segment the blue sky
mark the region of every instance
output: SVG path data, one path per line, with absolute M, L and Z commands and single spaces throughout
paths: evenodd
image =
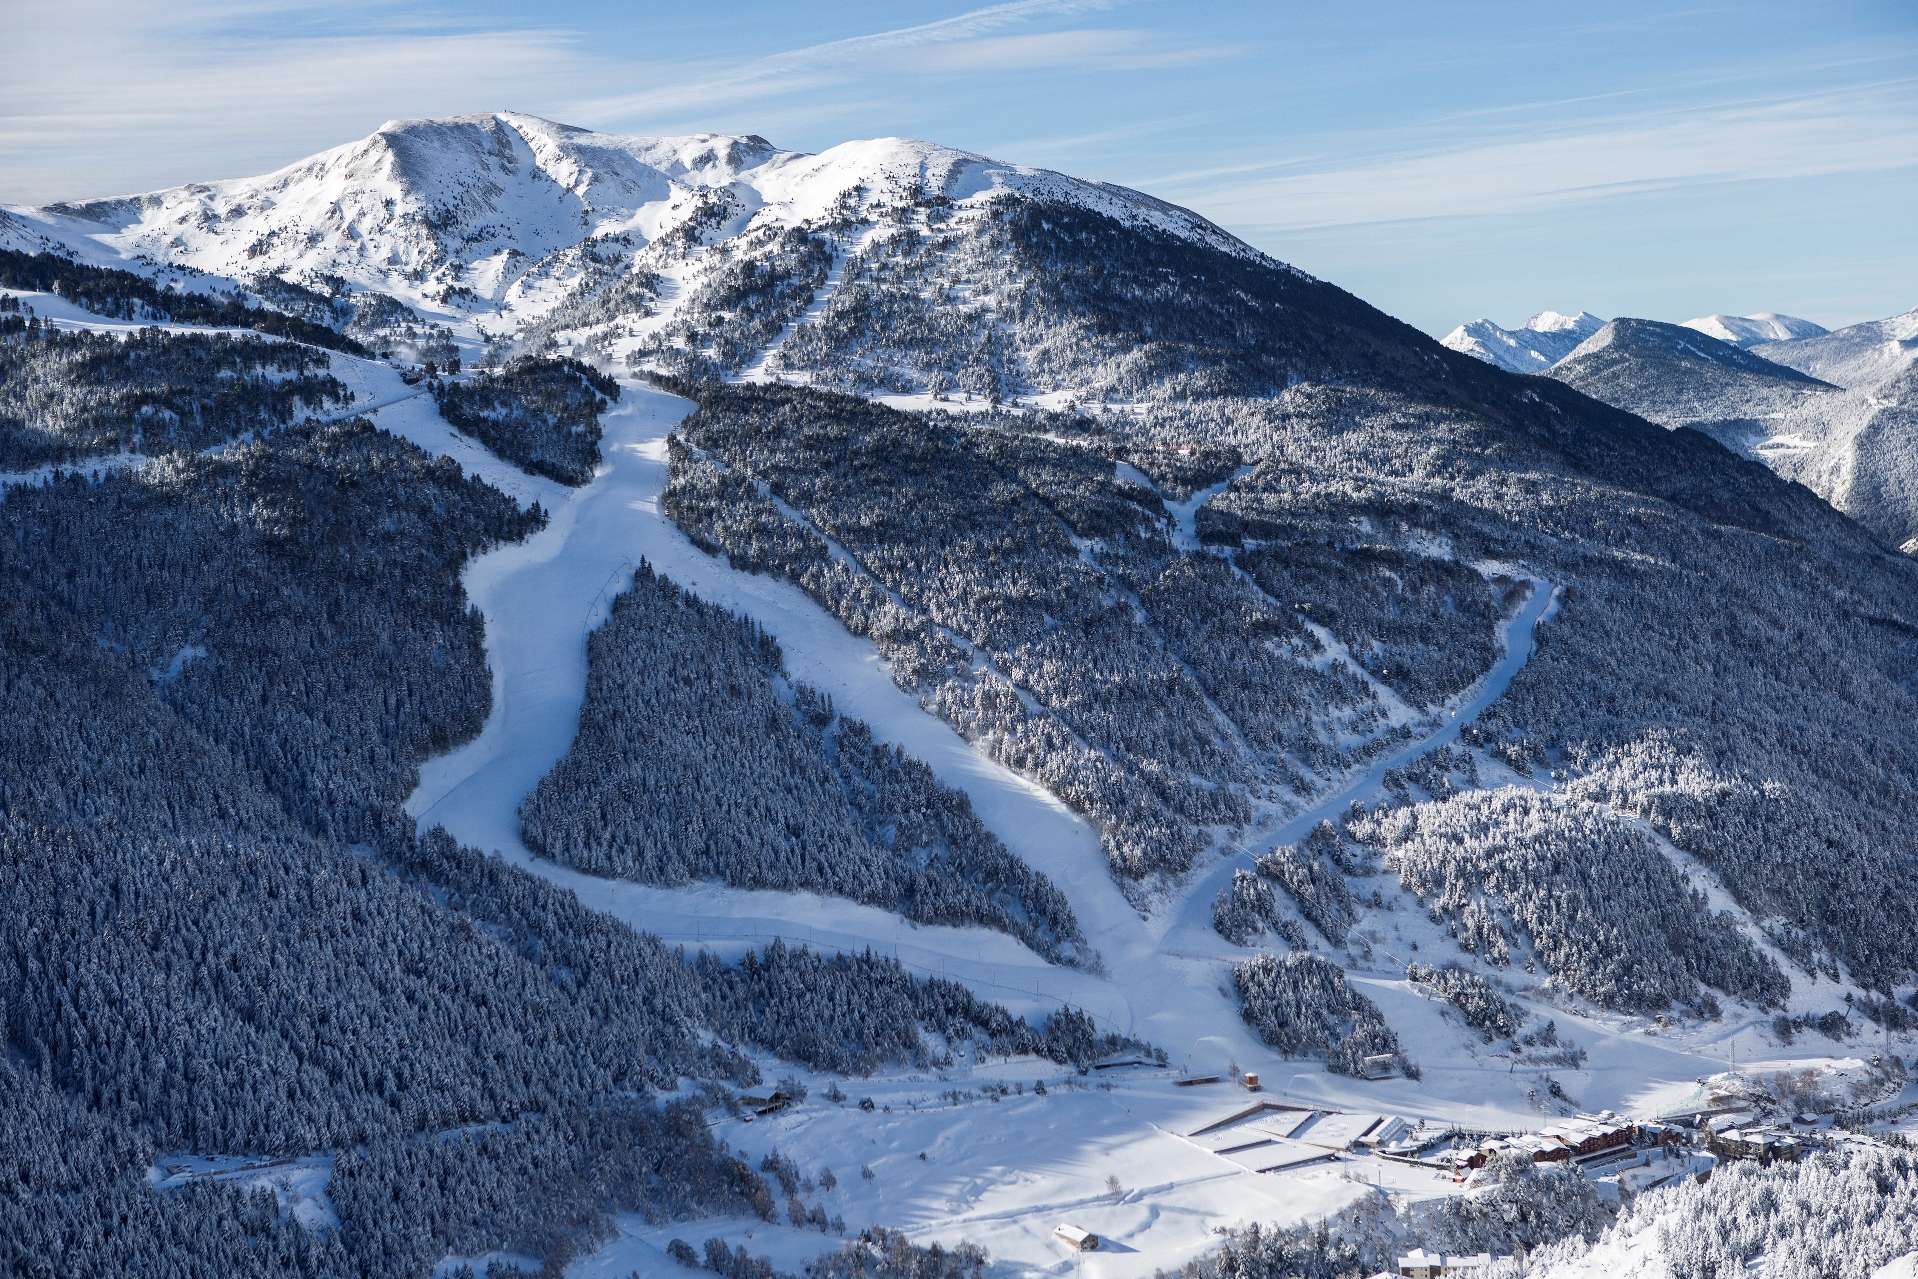
M 1038 0 L 992 5 L 900 3 L 310 3 L 305 0 L 77 0 L 59 5 L 0 0 L 11 48 L 0 96 L 0 203 L 79 198 L 265 171 L 373 131 L 384 119 L 512 108 L 595 128 L 634 133 L 757 132 L 784 146 L 815 151 L 850 138 L 904 134 L 1137 187 L 1196 209 L 1256 245 L 1437 334 L 1480 314 L 1510 325 L 1543 308 L 1681 319 L 1714 311 L 1782 310 L 1834 326 L 1918 307 L 1918 0 L 1716 4 L 1374 3 L 1253 4 Z

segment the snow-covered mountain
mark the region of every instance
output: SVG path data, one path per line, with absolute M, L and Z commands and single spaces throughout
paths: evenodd
M 1672 428 L 1690 426 L 1804 484 L 1894 545 L 1905 546 L 1918 534 L 1918 339 L 1918 312 L 1822 334 L 1744 348 L 1708 335 L 1698 322 L 1677 326 L 1642 320 L 1614 320 L 1547 374 L 1599 399 Z
M 1441 340 L 1443 345 L 1512 372 L 1533 374 L 1553 365 L 1601 327 L 1605 320 L 1584 310 L 1570 317 L 1550 310 L 1534 315 L 1517 329 L 1505 329 L 1489 319 L 1478 319 L 1459 326 Z
M 1882 320 L 1865 322 L 1803 340 L 1764 344 L 1753 348 L 1754 354 L 1849 389 L 1864 389 L 1889 378 L 1918 361 L 1918 307 L 1905 313 Z
M 390 122 L 371 135 L 261 177 L 197 183 L 147 194 L 0 212 L 0 247 L 55 251 L 176 281 L 186 288 L 278 292 L 284 281 L 361 311 L 363 327 L 445 326 L 447 339 L 465 346 L 511 337 L 569 304 L 600 300 L 599 318 L 627 322 L 618 334 L 598 333 L 603 344 L 633 335 L 666 299 L 688 297 L 724 263 L 701 260 L 707 247 L 726 243 L 730 255 L 763 252 L 785 231 L 804 228 L 870 233 L 880 217 L 918 206 L 968 216 L 1009 195 L 1060 202 L 1250 260 L 1263 256 L 1195 214 L 1131 190 L 900 138 L 849 142 L 817 155 L 781 150 L 759 136 L 630 137 L 600 134 L 516 113 Z
M 1741 348 L 1746 348 L 1763 343 L 1776 343 L 1825 335 L 1829 331 L 1810 321 L 1773 312 L 1762 312 L 1753 315 L 1737 316 L 1718 314 L 1686 320 L 1682 325 Z
M 1633 318 L 1613 320 L 1579 345 L 1546 374 L 1585 393 L 1669 427 L 1691 426 L 1716 434 L 1757 429 L 1750 423 L 1794 407 L 1807 396 L 1834 391 L 1835 387 L 1687 327 Z
M 1545 315 L 1509 336 L 1553 373 L 1526 378 L 1454 349 L 1150 196 L 915 142 L 880 140 L 800 156 L 749 137 L 615 138 L 505 114 L 401 124 L 273 175 L 3 216 L 0 273 L 0 794 L 0 922 L 1 1064 L 0 1251 L 43 1273 L 439 1274 L 509 1264 L 621 1274 L 700 1264 L 716 1275 L 984 1272 L 1058 1273 L 1063 1215 L 1145 1267 L 1199 1276 L 1374 1273 L 1405 1243 L 1497 1253 L 1597 1231 L 1619 1199 L 1709 1167 L 1706 1155 L 1605 1145 L 1596 1163 L 1498 1158 L 1465 1190 L 1405 1160 L 1491 1128 L 1546 1156 L 1630 1134 L 1589 1119 L 1875 1107 L 1904 1089 L 1918 951 L 1917 568 L 1799 484 L 1595 394 L 1763 453 L 1808 405 L 1873 406 L 1804 469 L 1838 501 L 1907 422 L 1908 381 L 1846 392 L 1685 326 Z M 150 281 L 257 298 L 271 313 L 167 294 Z M 1292 1099 L 1249 1111 L 1240 1068 Z M 367 349 L 485 366 L 414 371 Z M 910 1231 L 846 1241 L 846 1218 Z

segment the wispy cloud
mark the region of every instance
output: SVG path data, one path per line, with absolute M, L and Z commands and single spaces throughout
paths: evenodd
M 896 113 L 899 76 L 1005 74 L 1074 70 L 1115 72 L 1180 66 L 1226 52 L 1168 40 L 1155 33 L 1084 26 L 1085 19 L 1123 7 L 1127 0 L 1013 0 L 943 18 L 731 61 L 639 62 L 581 32 L 557 27 L 507 30 L 464 12 L 396 8 L 363 0 L 177 0 L 164 10 L 136 0 L 78 0 L 61 6 L 21 6 L 10 26 L 10 72 L 0 83 L 0 202 L 41 202 L 270 169 L 367 133 L 384 119 L 516 108 L 596 127 L 644 132 L 721 127 L 726 118 L 759 130 Z
M 1464 216 L 1528 213 L 1678 187 L 1918 167 L 1918 85 L 1901 79 L 1859 90 L 1686 110 L 1609 117 L 1506 140 L 1447 146 L 1370 162 L 1298 157 L 1168 175 L 1154 189 L 1192 204 L 1227 226 L 1268 235 L 1298 229 Z
M 266 171 L 365 134 L 390 117 L 481 111 L 554 99 L 553 86 L 590 69 L 562 33 L 465 30 L 405 36 L 334 18 L 310 27 L 310 4 L 182 2 L 164 9 L 139 4 L 79 0 L 71 6 L 17 6 L 8 75 L 0 80 L 0 203 L 36 202 L 147 188 L 188 180 Z M 89 30 L 84 47 L 71 43 L 76 26 Z
M 727 108 L 844 83 L 864 70 L 958 71 L 987 66 L 1018 68 L 1109 65 L 1124 58 L 1166 57 L 1169 49 L 1151 50 L 1136 32 L 1064 31 L 1005 37 L 997 33 L 1034 21 L 1065 18 L 1117 8 L 1124 0 L 1021 0 L 977 9 L 942 20 L 800 47 L 734 65 L 708 66 L 700 73 L 631 93 L 579 101 L 576 112 L 589 118 L 625 121 Z

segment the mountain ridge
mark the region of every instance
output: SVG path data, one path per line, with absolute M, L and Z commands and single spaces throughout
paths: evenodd
M 1549 367 L 1606 323 L 1603 319 L 1583 310 L 1569 317 L 1550 310 L 1533 315 L 1517 330 L 1506 329 L 1483 317 L 1459 326 L 1441 340 L 1441 344 L 1514 373 L 1535 373 Z
M 1763 343 L 1788 341 L 1825 335 L 1829 330 L 1810 321 L 1774 312 L 1762 312 L 1743 316 L 1716 314 L 1684 321 L 1683 327 L 1693 328 L 1710 336 L 1743 348 Z
M 860 204 L 913 191 L 961 201 L 1006 189 L 1078 201 L 1112 215 L 1157 224 L 1231 253 L 1264 256 L 1196 214 L 1115 184 L 1087 182 L 934 144 L 896 138 L 849 142 L 817 154 L 781 150 L 757 135 L 628 136 L 604 134 L 512 111 L 449 118 L 389 121 L 367 137 L 307 157 L 265 175 L 196 183 L 120 197 L 7 209 L 9 248 L 59 243 L 100 264 L 139 270 L 184 265 L 238 284 L 261 271 L 331 274 L 441 308 L 462 287 L 497 301 L 524 271 L 494 259 L 508 253 L 535 261 L 600 237 L 634 233 L 651 242 L 711 210 L 699 198 L 729 196 L 726 223 L 782 226 L 823 216 L 849 191 Z M 352 227 L 349 246 L 331 242 Z

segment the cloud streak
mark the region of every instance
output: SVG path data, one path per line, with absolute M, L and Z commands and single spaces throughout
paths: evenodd
M 1058 26 L 1121 8 L 1126 0 L 1022 0 L 976 8 L 947 18 L 798 47 L 745 61 L 647 64 L 593 46 L 585 33 L 562 29 L 504 30 L 468 13 L 447 19 L 357 2 L 325 8 L 306 0 L 182 0 L 163 11 L 131 0 L 78 0 L 70 6 L 26 6 L 10 32 L 17 53 L 0 88 L 0 203 L 38 203 L 272 169 L 365 134 L 385 119 L 518 109 L 598 127 L 644 132 L 713 129 L 728 115 L 744 129 L 890 113 L 901 75 L 1027 74 L 1045 70 L 1123 71 L 1182 66 L 1224 52 L 1180 44 L 1149 32 Z
M 1140 33 L 1093 30 L 1063 31 L 1008 37 L 997 33 L 1037 20 L 1067 18 L 1118 8 L 1124 0 L 1019 0 L 973 10 L 947 19 L 792 49 L 737 65 L 713 69 L 703 76 L 617 96 L 579 101 L 577 109 L 582 116 L 620 121 L 728 108 L 844 83 L 861 72 L 912 69 L 941 72 L 1080 66 L 1085 68 L 1156 64 L 1179 54 L 1162 46 L 1155 50 Z
M 1560 127 L 1544 135 L 1450 146 L 1364 163 L 1300 160 L 1218 168 L 1168 176 L 1154 184 L 1157 192 L 1192 204 L 1210 217 L 1241 232 L 1268 235 L 1315 228 L 1468 216 L 1515 215 L 1687 186 L 1871 172 L 1918 167 L 1918 99 L 1913 82 L 1900 80 L 1855 91 L 1807 95 L 1688 111 L 1651 112 Z
M 166 10 L 82 1 L 57 22 L 46 7 L 32 7 L 36 19 L 13 29 L 19 51 L 0 86 L 0 203 L 79 198 L 276 169 L 306 155 L 363 136 L 388 118 L 491 110 L 514 103 L 553 101 L 552 84 L 579 76 L 584 66 L 567 36 L 548 32 L 463 31 L 396 37 L 392 33 L 339 34 L 355 24 L 332 21 L 319 31 L 290 38 L 307 6 L 185 4 Z M 92 27 L 79 74 L 80 54 L 66 52 L 74 23 Z

